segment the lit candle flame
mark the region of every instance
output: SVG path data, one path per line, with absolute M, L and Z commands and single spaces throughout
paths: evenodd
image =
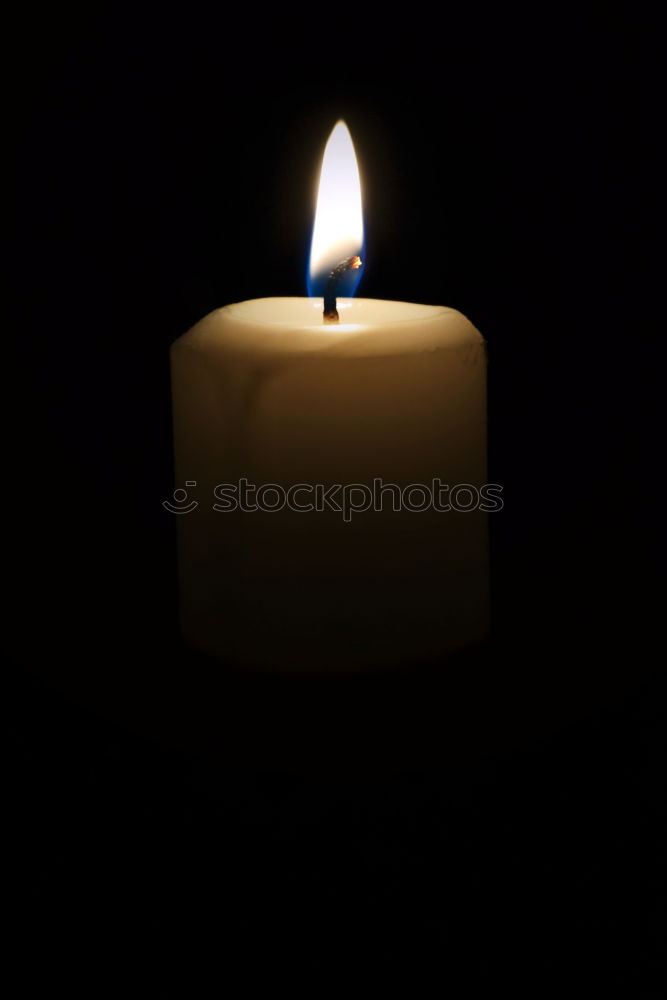
M 330 272 L 346 258 L 362 254 L 364 236 L 360 177 L 352 139 L 346 124 L 341 120 L 335 126 L 326 145 L 321 169 L 317 205 L 311 245 L 309 273 L 309 295 L 321 293 L 321 283 L 326 280 Z M 352 269 L 355 278 L 350 282 L 356 286 L 360 276 L 359 270 Z M 345 289 L 350 294 L 353 289 Z

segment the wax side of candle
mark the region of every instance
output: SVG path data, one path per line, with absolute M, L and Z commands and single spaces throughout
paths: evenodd
M 382 509 L 353 512 L 348 522 L 336 510 L 214 510 L 216 487 L 245 479 L 253 485 L 373 485 L 375 479 L 402 489 L 414 484 L 430 486 L 435 476 L 447 485 L 470 484 L 478 490 L 486 481 L 486 358 L 483 337 L 461 313 L 441 307 L 361 299 L 341 303 L 341 324 L 326 327 L 310 299 L 261 299 L 229 306 L 211 313 L 173 344 L 171 358 L 177 486 L 197 482 L 189 492 L 200 506 L 178 518 L 181 627 L 187 641 L 232 663 L 279 669 L 339 670 L 443 656 L 483 637 L 488 623 L 487 514 L 483 511 L 393 510 L 392 491 L 385 491 Z

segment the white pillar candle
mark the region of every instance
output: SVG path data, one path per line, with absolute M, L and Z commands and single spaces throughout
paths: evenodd
M 331 285 L 324 288 L 325 313 L 340 320 L 324 324 L 322 298 L 276 298 L 247 301 L 212 312 L 173 345 L 171 357 L 177 485 L 188 488 L 194 508 L 179 507 L 179 571 L 183 635 L 195 646 L 233 662 L 310 670 L 337 669 L 441 656 L 483 636 L 487 621 L 487 528 L 482 494 L 486 475 L 485 350 L 481 336 L 461 313 L 441 307 L 365 299 L 343 300 L 331 309 Z M 345 258 L 358 264 L 363 242 L 360 181 L 352 141 L 344 122 L 335 127 L 325 150 L 311 252 L 311 289 Z
M 486 364 L 484 339 L 460 312 L 442 307 L 363 299 L 339 302 L 340 324 L 322 325 L 321 302 L 296 298 L 272 298 L 234 304 L 211 313 L 172 346 L 172 377 L 177 485 L 196 482 L 187 492 L 199 505 L 178 519 L 181 621 L 185 637 L 192 645 L 233 662 L 317 670 L 438 657 L 482 637 L 487 627 L 487 515 L 479 504 L 486 478 Z M 317 503 L 317 487 L 363 485 L 378 492 L 380 479 L 385 486 L 376 509 L 346 511 L 293 509 Z M 282 501 L 281 491 L 265 489 L 259 495 L 261 510 L 228 509 L 240 495 L 216 487 L 237 485 L 244 478 L 256 487 L 309 485 L 290 494 L 293 508 L 265 509 Z M 367 506 L 368 494 L 347 489 L 352 507 Z M 332 504 L 343 505 L 344 490 L 330 494 Z M 441 481 L 440 497 L 434 496 L 433 479 Z

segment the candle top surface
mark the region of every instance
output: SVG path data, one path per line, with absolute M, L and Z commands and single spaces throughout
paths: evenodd
M 323 323 L 322 300 L 317 298 L 273 297 L 234 303 L 214 311 L 200 321 L 183 338 L 189 345 L 238 352 L 302 353 L 321 352 L 342 356 L 371 356 L 456 347 L 472 341 L 482 342 L 482 337 L 465 316 L 453 308 L 396 301 L 359 298 L 338 300 L 339 323 Z
M 359 298 L 340 298 L 336 301 L 341 320 L 337 325 L 324 326 L 322 319 L 322 298 L 273 297 L 249 300 L 224 307 L 225 311 L 236 318 L 256 323 L 305 327 L 311 327 L 317 330 L 325 329 L 332 334 L 354 332 L 367 325 L 386 325 L 390 323 L 412 323 L 426 320 L 451 311 L 445 307 L 386 300 Z

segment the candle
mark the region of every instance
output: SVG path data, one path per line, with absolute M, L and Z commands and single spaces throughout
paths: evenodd
M 183 635 L 193 646 L 237 664 L 304 670 L 341 670 L 440 657 L 483 637 L 488 623 L 487 512 L 495 502 L 486 484 L 486 364 L 484 339 L 458 311 L 438 306 L 335 296 L 337 278 L 324 287 L 323 297 L 257 299 L 226 306 L 208 315 L 171 346 L 172 382 L 177 493 L 180 608 Z M 332 262 L 351 261 L 362 252 L 361 197 L 351 196 L 344 175 L 358 176 L 349 134 L 339 122 L 325 153 L 311 256 L 311 291 L 321 274 L 332 274 Z M 326 322 L 327 296 L 334 294 L 338 322 Z M 333 150 L 335 178 L 327 183 L 327 157 Z M 357 267 L 345 267 L 341 273 L 349 282 L 358 277 Z

